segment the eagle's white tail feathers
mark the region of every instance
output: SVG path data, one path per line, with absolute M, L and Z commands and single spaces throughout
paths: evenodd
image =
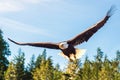
M 79 59 L 85 54 L 86 50 L 87 49 L 77 49 L 76 47 L 76 54 L 75 55 L 71 53 L 70 56 L 70 60 L 75 61 L 73 60 Z M 61 51 L 60 55 L 67 59 L 69 59 L 68 56 L 64 55 Z
M 76 47 L 76 54 L 75 55 L 76 59 L 79 59 L 80 58 L 85 54 L 86 50 L 87 49 L 77 49 Z

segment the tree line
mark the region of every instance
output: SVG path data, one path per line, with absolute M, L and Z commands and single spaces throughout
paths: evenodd
M 89 60 L 89 59 L 86 55 L 85 61 L 82 63 L 79 58 L 79 60 L 75 60 L 74 62 L 69 62 L 66 64 L 66 68 L 62 69 L 64 70 L 61 69 L 59 64 L 53 65 L 53 61 L 51 56 L 47 57 L 47 52 L 45 48 L 42 53 L 37 56 L 37 59 L 33 54 L 32 56 L 30 60 L 30 61 L 26 67 L 25 64 L 25 53 L 20 49 L 19 48 L 18 53 L 16 56 L 15 55 L 13 60 L 9 62 L 10 61 L 6 58 L 11 54 L 8 43 L 3 39 L 2 31 L 0 29 L 0 80 L 120 80 L 120 50 L 116 51 L 116 57 L 113 59 L 112 60 L 108 59 L 107 55 L 105 55 L 101 48 L 97 48 L 96 55 L 94 59 L 95 60 Z

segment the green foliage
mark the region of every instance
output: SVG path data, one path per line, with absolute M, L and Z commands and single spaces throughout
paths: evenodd
M 100 50 L 102 49 L 98 49 L 96 57 L 94 61 L 90 61 L 87 56 L 83 64 L 79 61 L 81 60 L 77 60 L 73 62 L 68 62 L 67 67 L 63 70 L 65 71 L 61 71 L 60 68 L 59 64 L 58 64 L 55 66 L 53 66 L 53 63 L 51 57 L 49 57 L 47 58 L 46 54 L 46 50 L 43 51 L 41 55 L 40 54 L 35 62 L 34 58 L 35 60 L 34 54 L 32 57 L 28 67 L 25 70 L 24 63 L 24 54 L 20 49 L 19 53 L 21 53 L 17 56 L 15 58 L 13 63 L 10 63 L 7 71 L 5 75 L 5 79 L 8 80 L 118 80 L 120 79 L 119 62 L 119 53 L 117 50 L 116 57 L 116 58 L 112 60 L 109 60 L 106 55 L 104 56 L 102 51 Z M 35 66 L 37 65 L 35 63 L 39 64 L 39 66 Z M 41 61 L 38 63 L 37 63 L 38 61 L 37 60 Z M 19 68 L 18 66 L 19 64 Z M 10 75 L 11 74 L 13 75 Z
M 86 80 L 88 80 L 92 78 L 94 76 L 90 74 L 92 74 L 91 62 L 88 60 L 88 57 L 86 57 L 82 70 L 83 72 L 84 73 L 80 76 L 84 77 L 81 79 Z
M 53 80 L 61 80 L 62 76 L 62 71 L 60 69 L 60 65 L 58 64 L 54 67 L 53 72 Z
M 46 49 L 43 50 L 45 51 L 43 51 L 41 56 L 40 54 L 37 58 L 36 62 L 35 63 L 35 67 L 38 67 L 39 68 L 42 61 L 46 60 Z
M 95 58 L 97 62 L 101 62 L 103 57 L 103 53 L 100 48 L 97 48 L 97 54 Z
M 5 80 L 25 80 L 25 71 L 24 68 L 25 70 L 24 63 L 25 57 L 24 59 L 25 56 L 23 52 L 22 53 L 21 49 L 19 49 L 18 54 L 18 55 L 14 57 L 14 59 L 9 65 L 7 70 L 5 74 Z
M 79 71 L 79 66 L 80 68 L 79 62 L 80 64 L 79 60 L 75 60 L 74 62 L 68 62 L 68 64 L 64 75 L 64 79 L 67 80 L 76 80 L 78 71 Z
M 17 78 L 16 73 L 17 75 L 15 64 L 14 65 L 12 61 L 9 65 L 7 70 L 5 74 L 5 80 L 17 80 Z
M 117 54 L 115 60 L 109 60 L 106 55 L 105 58 L 103 54 L 103 53 L 99 47 L 97 50 L 97 54 L 94 61 L 90 61 L 87 56 L 85 60 L 85 61 L 82 65 L 77 67 L 77 66 L 80 62 L 77 63 L 73 62 L 69 62 L 67 67 L 66 70 L 66 74 L 64 74 L 64 78 L 61 80 L 120 80 L 120 74 L 119 67 L 120 69 L 119 64 L 120 64 L 119 60 L 118 56 L 119 58 L 119 51 L 117 51 Z
M 35 66 L 35 55 L 32 55 L 30 62 L 27 67 L 28 69 L 28 71 L 32 72 L 34 70 Z
M 24 69 L 25 69 L 24 65 L 25 57 L 24 53 L 20 50 L 22 49 L 19 49 L 17 57 L 16 55 L 13 61 L 15 65 L 16 69 L 16 76 L 17 80 L 24 80 L 25 73 Z
M 41 59 L 36 58 L 38 59 L 36 60 L 40 60 L 40 63 L 38 63 L 39 65 L 40 66 L 36 66 L 35 71 L 34 69 L 33 76 L 34 80 L 53 80 L 53 76 L 52 78 L 53 72 L 52 73 L 53 69 L 53 64 L 51 58 L 51 57 L 46 58 L 46 50 L 44 50 L 41 56 L 40 54 L 39 57 Z M 39 61 L 35 61 L 37 62 Z
M 0 29 L 0 80 L 4 80 L 4 74 L 8 66 L 9 62 L 7 59 L 7 58 L 10 54 L 9 46 L 7 42 L 3 39 L 2 32 Z
M 35 67 L 35 57 L 36 56 L 32 55 L 30 62 L 27 66 L 26 70 L 25 71 L 25 80 L 27 79 L 28 80 L 33 80 L 33 77 L 32 72 L 34 71 Z
M 120 61 L 120 52 L 119 49 L 116 53 L 116 61 Z

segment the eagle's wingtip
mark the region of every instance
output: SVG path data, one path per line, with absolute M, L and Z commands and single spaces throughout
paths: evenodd
M 14 41 L 9 38 L 8 39 L 8 40 L 12 42 Z
M 8 40 L 16 44 L 20 44 L 16 42 L 9 38 L 8 39 Z
M 107 16 L 110 16 L 108 17 L 112 16 L 117 9 L 115 5 L 112 5 L 107 13 Z

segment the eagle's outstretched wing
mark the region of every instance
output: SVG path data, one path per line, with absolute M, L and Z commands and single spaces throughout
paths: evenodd
M 111 16 L 112 16 L 113 12 L 114 8 L 113 10 L 114 6 L 113 5 L 110 9 L 110 11 L 109 9 L 105 17 L 103 18 L 105 19 L 103 19 L 99 22 L 94 25 L 85 31 L 78 35 L 72 39 L 67 41 L 67 43 L 72 45 L 75 46 L 82 43 L 86 41 L 87 42 L 92 35 L 97 32 L 100 28 L 104 26 L 104 25 Z
M 59 49 L 59 47 L 57 43 L 55 43 L 57 44 L 53 43 L 45 42 L 47 43 L 43 42 L 33 43 L 19 43 L 14 41 L 9 38 L 7 39 L 14 43 L 20 45 L 26 45 L 38 47 L 41 47 L 53 49 Z

